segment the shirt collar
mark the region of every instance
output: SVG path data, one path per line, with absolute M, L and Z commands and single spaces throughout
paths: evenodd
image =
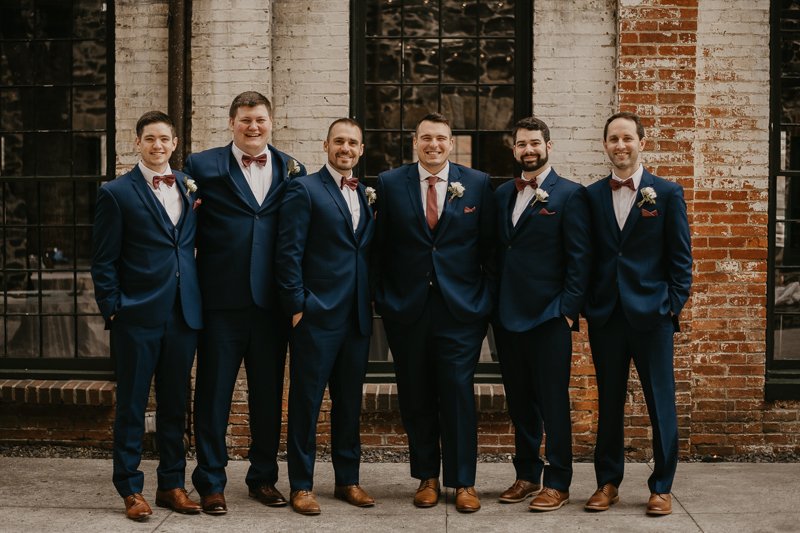
M 326 167 L 329 173 L 330 173 L 336 184 L 340 188 L 342 188 L 342 181 L 343 175 L 339 171 L 335 169 L 326 161 Z M 344 177 L 350 178 L 354 175 L 351 168 L 349 175 Z
M 535 177 L 536 183 L 538 188 L 541 188 L 545 180 L 548 176 L 552 169 L 549 165 L 548 168 Z M 524 177 L 524 173 L 520 177 L 525 181 L 531 181 Z
M 643 174 L 643 166 L 640 164 L 637 170 L 630 177 L 633 181 L 636 190 L 638 190 Z M 619 181 L 624 181 L 623 179 L 618 177 L 612 169 L 612 179 Z
M 242 160 L 242 156 L 247 155 L 242 150 L 238 148 L 234 141 L 231 146 L 232 152 L 239 165 L 243 166 Z M 262 152 L 256 155 L 255 158 L 263 154 L 267 154 L 267 165 L 271 165 L 271 153 L 267 144 Z
M 436 176 L 444 181 L 448 181 L 449 173 L 449 161 L 447 161 L 444 167 Z M 419 162 L 418 167 L 420 177 L 420 181 L 424 181 L 430 176 L 434 175 L 426 170 Z
M 144 177 L 151 189 L 155 189 L 153 186 L 153 177 L 158 176 L 173 174 L 171 168 L 168 163 L 166 170 L 162 175 L 148 168 L 141 160 L 138 165 L 139 169 L 142 173 Z

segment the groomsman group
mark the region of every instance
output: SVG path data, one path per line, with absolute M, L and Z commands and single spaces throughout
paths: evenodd
M 127 517 L 138 521 L 153 513 L 142 495 L 141 454 L 145 407 L 155 377 L 159 463 L 155 504 L 184 513 L 226 514 L 227 423 L 240 367 L 243 361 L 248 382 L 251 444 L 246 482 L 249 496 L 270 507 L 289 503 L 276 488 L 286 345 L 291 351 L 287 447 L 291 507 L 300 514 L 320 514 L 313 490 L 317 422 L 326 385 L 331 396 L 331 447 L 335 479 L 334 496 L 357 506 L 374 506 L 375 500 L 359 485 L 361 392 L 367 365 L 373 308 L 381 315 L 395 364 L 402 420 L 409 439 L 411 476 L 420 481 L 412 502 L 422 508 L 438 505 L 441 484 L 456 489 L 456 510 L 471 513 L 481 508 L 476 490 L 477 426 L 473 387 L 482 341 L 492 323 L 516 441 L 515 482 L 499 496 L 502 503 L 522 502 L 532 495 L 531 510 L 550 511 L 567 504 L 573 471 L 569 390 L 572 338 L 581 313 L 587 320 L 600 397 L 595 466 L 598 489 L 584 507 L 600 512 L 618 501 L 624 466 L 623 414 L 631 358 L 639 374 L 653 428 L 654 467 L 647 514 L 669 514 L 678 443 L 673 370 L 673 334 L 690 291 L 692 262 L 686 209 L 681 186 L 647 173 L 638 158 L 646 143 L 642 123 L 634 113 L 618 113 L 607 120 L 603 143 L 613 167 L 612 174 L 587 188 L 557 175 L 548 162 L 552 147 L 548 126 L 536 117 L 520 120 L 513 133 L 513 153 L 523 174 L 493 191 L 489 175 L 448 161 L 455 142 L 447 118 L 435 112 L 418 122 L 413 142 L 418 161 L 381 174 L 374 190 L 359 183 L 353 171 L 364 151 L 362 127 L 348 117 L 332 122 L 323 145 L 328 162 L 314 174 L 268 143 L 272 128 L 271 103 L 256 91 L 237 95 L 230 108 L 231 144 L 189 156 L 183 173 L 171 171 L 168 161 L 178 141 L 170 117 L 155 111 L 144 114 L 136 125 L 136 145 L 142 161 L 128 173 L 102 186 L 97 195 L 92 272 L 98 305 L 111 335 L 117 362 L 117 411 L 114 429 L 114 485 L 124 500 Z M 197 365 L 194 413 L 198 465 L 191 476 L 201 502 L 191 501 L 184 488 L 185 402 L 195 350 Z M 545 464 L 538 454 L 546 431 Z

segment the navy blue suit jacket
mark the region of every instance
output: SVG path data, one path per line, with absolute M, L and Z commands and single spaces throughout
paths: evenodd
M 422 202 L 418 166 L 415 162 L 380 174 L 376 188 L 376 242 L 374 246 L 376 277 L 376 310 L 385 318 L 406 324 L 413 323 L 422 313 L 434 274 L 448 308 L 458 321 L 468 323 L 486 317 L 492 310 L 497 278 L 495 246 L 496 205 L 488 174 L 450 162 L 448 186 L 459 181 L 466 188 L 462 197 L 452 198 L 448 191 L 442 214 L 433 232 L 428 227 Z
M 573 330 L 578 331 L 578 315 L 583 307 L 591 266 L 591 249 L 588 196 L 584 186 L 560 177 L 551 169 L 541 189 L 549 194 L 546 203 L 530 201 L 514 227 L 510 219 L 516 203 L 517 191 L 513 180 L 499 187 L 496 192 L 498 210 L 497 231 L 497 245 L 500 279 L 497 315 L 503 327 L 509 331 L 524 332 L 553 318 L 566 316 L 573 320 Z
M 194 256 L 196 223 L 196 211 L 192 209 L 196 194 L 188 194 L 184 185 L 185 173 L 174 172 L 182 201 L 182 214 L 177 226 L 173 226 L 165 210 L 153 193 L 138 167 L 99 188 L 96 208 L 93 239 L 93 258 L 91 272 L 95 288 L 95 297 L 108 330 L 111 324 L 110 317 L 141 327 L 155 327 L 164 323 L 172 310 L 179 289 L 185 321 L 192 329 L 202 328 L 201 299 Z
M 287 184 L 293 178 L 306 174 L 301 164 L 299 173 L 293 176 L 289 174 L 287 164 L 292 158 L 270 146 L 273 169 L 272 185 L 265 199 L 259 207 L 238 164 L 232 159 L 231 144 L 190 155 L 184 170 L 196 180 L 202 204 L 198 209 L 197 266 L 204 307 L 208 309 L 241 309 L 254 304 L 266 310 L 280 310 L 277 288 L 274 272 L 274 259 L 278 228 L 278 215 Z
M 610 317 L 619 296 L 626 318 L 636 330 L 647 331 L 653 328 L 661 318 L 672 312 L 675 330 L 679 332 L 678 317 L 689 296 L 692 279 L 691 241 L 683 190 L 680 185 L 658 177 L 644 170 L 635 202 L 622 230 L 618 226 L 614 211 L 609 176 L 587 187 L 592 219 L 592 241 L 594 245 L 594 266 L 583 314 L 592 326 L 602 327 Z M 655 204 L 644 203 L 641 208 L 636 206 L 642 199 L 642 190 L 651 186 L 656 192 Z M 643 216 L 644 209 L 657 216 Z
M 372 208 L 368 204 L 363 183 L 357 189 L 361 209 L 359 231 L 354 233 L 351 214 L 343 195 L 327 168 L 323 166 L 320 172 L 290 181 L 281 208 L 276 263 L 276 272 L 282 304 L 286 313 L 292 315 L 303 312 L 303 319 L 321 328 L 332 330 L 341 327 L 348 317 L 356 297 L 358 323 L 361 334 L 367 336 L 372 335 L 372 312 L 368 272 L 370 243 L 373 237 L 375 224 Z

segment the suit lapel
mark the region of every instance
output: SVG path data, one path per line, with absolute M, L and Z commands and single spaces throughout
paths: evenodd
M 450 201 L 450 193 L 446 191 L 443 210 L 438 224 L 439 226 L 435 240 L 437 242 L 446 229 L 450 222 L 457 207 L 458 209 L 460 197 L 456 196 Z M 460 171 L 454 164 L 450 163 L 447 187 L 449 188 L 450 184 L 460 180 Z
M 271 145 L 267 145 L 271 154 L 272 166 L 272 179 L 270 188 L 264 200 L 258 209 L 260 212 L 279 199 L 282 199 L 282 195 L 276 192 L 288 179 L 288 171 L 285 162 L 279 154 Z
M 422 204 L 418 164 L 415 163 L 410 165 L 408 169 L 407 186 L 408 191 L 413 208 L 422 227 L 424 232 L 430 237 L 431 233 L 426 220 L 424 209 Z
M 502 197 L 498 198 L 498 204 L 500 211 L 500 219 L 505 232 L 506 238 L 510 240 L 513 229 L 512 221 L 511 219 L 516 201 L 517 192 L 515 187 L 507 187 L 508 191 L 507 197 Z
M 517 222 L 516 226 L 512 226 L 511 235 L 513 236 L 516 232 L 524 223 L 531 214 L 535 211 L 539 211 L 547 206 L 547 202 L 537 202 L 534 204 L 536 197 L 535 195 L 531 198 L 531 203 L 526 206 Z M 541 189 L 549 195 L 560 178 L 552 168 L 550 172 L 546 178 L 544 184 Z
M 238 162 L 231 166 L 231 160 L 235 161 L 231 148 L 232 142 L 219 152 L 218 157 L 218 167 L 219 173 L 224 179 L 234 193 L 247 205 L 253 209 L 256 202 L 251 190 L 239 167 Z
M 371 220 L 373 220 L 373 211 L 367 200 L 365 190 L 366 188 L 363 184 L 359 183 L 357 190 L 361 208 L 361 215 L 359 225 L 359 227 L 362 231 L 358 234 L 356 239 L 359 244 L 363 241 L 369 230 Z
M 341 213 L 344 218 L 351 237 L 355 240 L 355 236 L 353 230 L 352 215 L 341 191 L 325 165 L 323 166 L 319 173 L 324 186 L 336 203 Z
M 147 208 L 155 219 L 157 224 L 165 233 L 170 239 L 174 238 L 172 228 L 167 227 L 165 218 L 166 212 L 151 190 L 149 185 L 137 165 L 131 171 L 132 181 L 134 188 Z
M 619 242 L 620 236 L 620 230 L 616 218 L 612 196 L 612 190 L 609 183 L 612 178 L 610 174 L 604 181 L 600 191 L 601 198 L 608 223 L 610 227 L 611 233 L 616 241 Z
M 177 225 L 176 226 L 178 229 L 178 233 L 180 234 L 184 221 L 188 214 L 188 210 L 191 210 L 192 207 L 184 183 L 183 184 L 184 174 L 176 174 L 176 186 L 179 188 L 182 205 L 182 211 Z
M 636 198 L 621 233 L 620 240 L 621 244 L 629 236 L 633 228 L 640 218 L 642 209 L 636 205 L 642 200 L 642 194 L 641 192 L 643 188 L 652 186 L 654 176 L 644 169 L 643 172 L 639 187 L 637 190 Z

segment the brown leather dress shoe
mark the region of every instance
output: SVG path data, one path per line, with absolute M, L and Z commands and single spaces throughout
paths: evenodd
M 201 504 L 203 512 L 207 514 L 223 514 L 227 513 L 227 508 L 224 493 L 220 492 L 201 497 Z
M 373 498 L 357 484 L 353 485 L 343 486 L 336 486 L 334 492 L 334 497 L 346 501 L 351 504 L 358 507 L 366 507 L 375 505 L 375 502 Z
M 456 509 L 460 512 L 473 512 L 478 511 L 481 507 L 479 499 L 474 487 L 461 487 L 456 490 Z
M 157 506 L 171 509 L 181 513 L 198 513 L 202 510 L 202 506 L 190 499 L 184 488 L 177 488 L 167 491 L 163 491 L 157 490 L 155 502 Z
M 125 496 L 124 501 L 126 509 L 126 517 L 133 520 L 141 520 L 151 515 L 152 511 L 150 507 L 139 492 L 134 494 L 126 497 Z
M 438 478 L 431 478 L 426 480 L 421 481 L 414 498 L 414 502 L 415 506 L 423 508 L 430 507 L 437 505 L 440 491 L 440 487 Z
M 671 498 L 671 494 L 660 494 L 652 493 L 648 502 L 646 514 L 653 515 L 667 515 L 672 513 Z
M 558 491 L 554 489 L 545 487 L 534 499 L 529 506 L 531 510 L 542 511 L 551 511 L 559 509 L 565 504 L 569 502 L 569 493 Z
M 300 514 L 309 515 L 316 515 L 320 514 L 321 510 L 312 492 L 303 490 L 300 490 L 291 492 L 291 501 L 293 509 Z
M 609 483 L 597 489 L 591 497 L 587 501 L 585 505 L 585 510 L 598 511 L 604 511 L 609 509 L 610 505 L 619 502 L 619 496 L 618 489 L 612 484 Z
M 274 485 L 263 485 L 255 490 L 251 489 L 248 492 L 249 497 L 258 499 L 262 504 L 269 506 L 284 506 L 288 503 L 280 492 L 276 489 Z
M 535 496 L 539 494 L 541 490 L 541 485 L 532 483 L 518 478 L 512 485 L 512 486 L 502 493 L 499 498 L 499 501 L 505 503 L 516 503 L 524 501 L 527 497 L 532 495 Z

